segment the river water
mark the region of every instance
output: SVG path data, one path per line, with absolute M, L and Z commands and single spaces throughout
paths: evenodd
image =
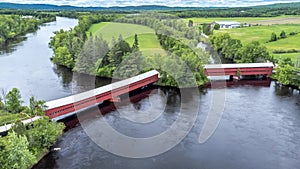
M 170 88 L 149 88 L 131 95 L 132 104 L 126 104 L 119 106 L 117 110 L 110 103 L 101 107 L 102 112 L 109 112 L 103 117 L 97 115 L 98 108 L 93 108 L 83 112 L 80 121 L 92 125 L 97 124 L 97 120 L 104 120 L 117 131 L 131 137 L 143 138 L 157 135 L 169 129 L 180 115 L 182 106 L 186 104 L 184 112 L 190 112 L 195 110 L 195 106 L 199 105 L 196 121 L 188 135 L 178 144 L 168 151 L 153 157 L 138 159 L 134 159 L 117 156 L 98 146 L 86 132 L 86 126 L 78 124 L 76 117 L 64 121 L 71 128 L 66 132 L 54 147 L 62 148 L 58 151 L 52 151 L 35 166 L 36 169 L 48 168 L 71 169 L 89 168 L 118 169 L 124 168 L 137 169 L 152 169 L 156 168 L 169 169 L 230 169 L 298 169 L 300 165 L 300 93 L 287 88 L 277 86 L 274 82 L 265 84 L 254 82 L 252 86 L 250 82 L 245 85 L 234 84 L 224 90 L 220 88 L 214 89 L 208 88 L 200 91 L 200 93 L 188 91 L 181 91 Z M 57 67 L 50 62 L 51 52 L 47 45 L 52 32 L 61 28 L 66 29 L 75 25 L 78 21 L 59 17 L 57 21 L 43 27 L 34 34 L 29 34 L 27 40 L 17 45 L 15 51 L 0 56 L 0 86 L 8 90 L 13 87 L 19 88 L 26 99 L 32 95 L 36 96 L 40 99 L 49 100 L 72 94 L 75 88 L 83 89 L 92 87 L 89 82 L 93 82 L 96 78 L 73 74 L 69 70 Z M 222 92 L 225 96 L 224 107 L 223 115 L 215 132 L 206 142 L 200 144 L 198 140 L 206 119 L 212 107 L 214 92 Z M 124 117 L 127 113 L 139 116 L 139 112 L 151 114 L 157 112 L 161 112 L 150 123 L 141 123 L 133 122 Z M 110 82 L 106 79 L 96 79 L 96 87 Z M 189 97 L 183 100 L 182 94 Z M 132 107 L 140 112 L 133 111 Z M 156 147 L 147 147 L 151 149 Z
M 78 21 L 74 19 L 69 19 L 58 17 L 56 22 L 48 23 L 41 27 L 37 32 L 28 34 L 26 36 L 26 40 L 12 46 L 0 55 L 0 87 L 7 91 L 8 91 L 15 87 L 20 89 L 24 101 L 28 103 L 28 99 L 32 96 L 34 96 L 38 99 L 49 100 L 69 95 L 72 93 L 71 87 L 72 85 L 71 81 L 72 75 L 69 79 L 61 77 L 66 74 L 71 75 L 63 68 L 57 67 L 51 63 L 50 58 L 53 54 L 52 50 L 48 46 L 51 37 L 54 35 L 53 32 L 62 29 L 68 30 L 76 25 Z

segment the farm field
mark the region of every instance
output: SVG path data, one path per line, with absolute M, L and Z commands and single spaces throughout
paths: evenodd
M 148 55 L 146 56 L 157 54 L 165 55 L 166 53 L 161 47 L 153 29 L 150 28 L 145 26 L 137 25 L 133 24 L 117 23 L 103 22 L 101 23 L 92 25 L 88 32 L 92 32 L 93 36 L 98 36 L 102 35 L 103 39 L 107 40 L 110 44 L 113 37 L 117 40 L 120 34 L 121 36 L 122 34 L 123 39 L 129 43 L 131 45 L 133 44 L 134 40 L 134 35 L 137 34 L 138 36 L 138 40 L 140 49 L 144 55 Z
M 236 39 L 240 39 L 243 44 L 249 43 L 252 41 L 257 41 L 265 45 L 270 52 L 271 53 L 275 50 L 289 50 L 293 49 L 300 50 L 300 24 L 284 24 L 280 25 L 260 26 L 247 27 L 243 28 L 231 29 L 224 29 L 216 31 L 214 31 L 215 34 L 224 33 L 229 33 L 231 37 Z M 272 32 L 277 33 L 276 34 L 278 38 L 281 32 L 281 31 L 285 31 L 287 36 L 287 38 L 278 40 L 273 42 L 268 42 L 271 38 L 271 36 Z M 290 57 L 294 60 L 296 55 L 300 54 L 300 53 L 292 53 L 290 54 L 277 54 L 273 56 L 277 57 L 279 56 L 286 57 Z M 299 34 L 293 36 L 289 35 L 292 32 L 298 32 Z
M 185 20 L 191 20 L 195 23 L 197 24 L 206 23 L 210 23 L 216 21 L 237 21 L 241 23 L 246 23 L 254 25 L 257 24 L 262 25 L 281 24 L 300 24 L 300 16 L 287 16 L 281 15 L 283 16 L 273 17 L 242 17 L 224 18 L 219 18 L 221 17 L 213 18 L 188 18 Z
M 273 42 L 269 42 L 274 44 L 276 43 L 280 43 L 280 41 L 285 40 L 289 40 L 289 38 L 294 38 L 300 34 L 293 36 L 289 36 L 289 33 L 294 32 L 300 32 L 300 24 L 290 25 L 292 24 L 287 24 L 285 25 L 281 25 L 261 26 L 256 26 L 240 28 L 232 29 L 223 29 L 216 31 L 214 31 L 215 34 L 224 33 L 229 33 L 232 38 L 240 39 L 243 43 L 248 43 L 252 41 L 258 41 L 261 43 L 265 43 L 269 41 L 273 32 L 278 36 L 280 35 L 281 31 L 285 31 L 287 36 L 287 38 L 285 39 L 281 39 L 277 41 Z M 298 48 L 300 49 L 300 47 L 298 44 Z M 294 41 L 293 43 L 298 43 Z M 293 47 L 297 47 L 296 45 Z

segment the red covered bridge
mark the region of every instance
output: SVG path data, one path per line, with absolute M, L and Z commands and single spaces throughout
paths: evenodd
M 159 72 L 155 70 L 150 71 L 131 78 L 113 83 L 105 86 L 101 87 L 82 93 L 63 98 L 51 101 L 45 102 L 48 107 L 46 111 L 46 115 L 53 119 L 58 120 L 76 113 L 78 111 L 100 103 L 104 101 L 109 100 L 114 101 L 119 99 L 117 97 L 121 95 L 137 89 L 153 83 L 158 81 Z
M 247 75 L 264 75 L 268 77 L 273 73 L 273 67 L 274 67 L 273 63 L 247 63 L 245 64 L 214 64 L 204 65 L 205 73 L 208 76 L 235 76 L 242 75 L 240 76 Z

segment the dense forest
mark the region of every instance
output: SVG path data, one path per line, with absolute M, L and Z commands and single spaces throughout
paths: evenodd
M 0 137 L 0 160 L 1 168 L 6 169 L 15 168 L 22 169 L 26 169 L 31 167 L 38 161 L 47 153 L 49 148 L 56 142 L 57 138 L 61 136 L 65 126 L 60 123 L 52 122 L 48 117 L 44 116 L 46 107 L 44 101 L 37 100 L 33 97 L 30 98 L 30 104 L 27 106 L 23 106 L 23 102 L 21 98 L 20 91 L 14 87 L 12 90 L 7 93 L 2 90 L 0 97 L 0 112 L 1 116 L 0 120 L 6 123 L 14 123 L 13 127 L 8 131 L 8 136 L 4 137 Z M 20 120 L 35 116 L 41 116 L 41 119 L 38 120 L 29 125 L 24 125 Z M 9 117 L 11 118 L 11 121 L 7 121 Z M 3 117 L 8 117 L 4 120 Z M 4 125 L 1 121 L 1 126 Z
M 41 24 L 46 22 L 55 21 L 56 17 L 54 15 L 46 14 L 40 14 L 38 15 L 29 17 L 25 17 L 18 15 L 1 15 L 0 18 L 0 43 L 1 45 L 6 43 L 11 40 L 13 40 L 17 37 L 21 35 L 23 35 L 29 32 L 33 32 L 36 31 Z

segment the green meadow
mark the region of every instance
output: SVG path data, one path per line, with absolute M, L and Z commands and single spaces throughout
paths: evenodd
M 274 54 L 274 58 L 276 59 L 285 58 L 286 57 L 291 58 L 292 61 L 295 62 L 298 60 L 300 63 L 300 53 L 289 53 L 285 54 Z
M 216 21 L 237 21 L 241 23 L 256 24 L 262 25 L 281 24 L 300 24 L 300 16 L 289 16 L 281 15 L 283 16 L 273 17 L 241 17 L 223 18 L 218 17 L 214 18 L 188 18 L 185 20 L 191 20 L 195 23 L 197 24 L 206 23 L 210 23 Z
M 161 47 L 159 42 L 155 34 L 154 30 L 148 27 L 140 25 L 120 23 L 106 22 L 96 24 L 92 25 L 88 32 L 92 32 L 93 37 L 94 36 L 99 36 L 101 35 L 104 39 L 110 43 L 111 43 L 113 36 L 117 40 L 120 34 L 121 36 L 122 34 L 123 39 L 129 43 L 131 45 L 133 44 L 134 40 L 134 35 L 137 34 L 138 36 L 138 40 L 140 49 L 144 55 L 148 55 L 146 56 L 157 54 L 165 55 L 166 53 Z
M 233 29 L 224 29 L 216 31 L 214 31 L 214 34 L 225 33 L 229 33 L 232 38 L 239 39 L 241 40 L 243 44 L 249 43 L 252 41 L 259 41 L 260 43 L 265 45 L 270 52 L 271 53 L 275 50 L 292 50 L 290 49 L 300 50 L 300 24 L 283 24 L 279 25 L 259 26 L 257 26 L 248 27 Z M 269 42 L 270 38 L 271 40 L 271 35 L 274 31 L 279 38 L 281 31 L 285 31 L 287 37 L 283 39 L 277 39 L 279 40 L 273 42 Z M 294 60 L 296 56 L 300 54 L 300 53 L 292 53 L 288 54 L 277 54 L 273 56 L 278 57 L 289 57 L 293 59 Z M 293 36 L 289 35 L 292 32 L 298 32 L 298 34 Z

